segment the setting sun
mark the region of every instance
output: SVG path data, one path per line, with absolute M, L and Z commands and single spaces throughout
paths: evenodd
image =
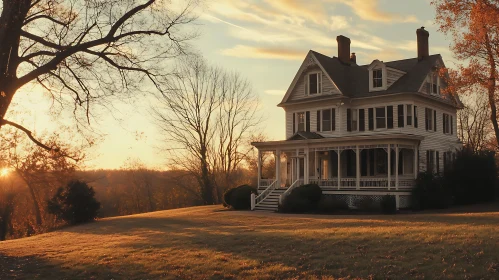
M 0 177 L 5 177 L 9 175 L 11 171 L 9 168 L 3 168 L 1 169 L 0 170 Z

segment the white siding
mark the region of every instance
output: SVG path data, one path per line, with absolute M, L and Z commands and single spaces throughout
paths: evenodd
M 403 72 L 402 71 L 387 67 L 387 87 L 389 87 L 401 77 L 406 73 Z
M 401 96 L 398 100 L 386 101 L 390 99 L 376 99 L 374 98 L 358 101 L 359 104 L 352 104 L 346 100 L 344 105 L 338 107 L 338 100 L 314 103 L 309 105 L 302 104 L 286 112 L 286 138 L 291 137 L 293 133 L 292 124 L 292 118 L 293 112 L 299 112 L 310 111 L 310 125 L 311 131 L 316 131 L 317 126 L 316 121 L 317 110 L 329 108 L 335 108 L 336 114 L 335 118 L 336 122 L 335 131 L 329 132 L 318 132 L 325 137 L 339 137 L 359 135 L 372 135 L 392 133 L 399 133 L 419 135 L 424 137 L 420 144 L 419 153 L 420 172 L 426 169 L 426 150 L 434 150 L 439 152 L 439 161 L 440 171 L 444 170 L 443 161 L 444 152 L 454 150 L 459 147 L 457 133 L 457 126 L 456 109 L 441 104 L 431 100 L 422 101 L 411 97 L 405 97 Z M 393 106 L 393 129 L 376 129 L 370 132 L 368 124 L 368 108 L 384 107 L 382 106 Z M 417 107 L 418 127 L 410 126 L 398 127 L 398 105 L 402 105 L 406 106 L 407 103 Z M 346 113 L 348 108 L 355 109 L 365 109 L 365 131 L 356 131 L 348 132 L 346 123 L 347 119 Z M 425 108 L 430 108 L 436 110 L 437 114 L 437 132 L 426 131 L 425 126 Z M 443 113 L 450 114 L 453 118 L 453 135 L 443 133 Z
M 306 95 L 306 90 L 305 88 L 307 75 L 310 73 L 320 71 L 322 76 L 322 91 L 321 95 L 341 94 L 337 88 L 325 74 L 321 70 L 319 66 L 315 65 L 309 67 L 304 71 L 290 94 L 289 100 L 299 100 L 307 98 L 312 97 L 318 96 L 318 94 L 311 95 Z

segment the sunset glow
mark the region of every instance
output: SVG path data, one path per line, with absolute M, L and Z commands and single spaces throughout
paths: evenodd
M 5 177 L 9 175 L 11 171 L 9 168 L 3 168 L 1 169 L 0 170 L 0 177 Z

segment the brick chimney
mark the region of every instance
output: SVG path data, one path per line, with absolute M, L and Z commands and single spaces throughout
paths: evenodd
M 351 63 L 356 64 L 356 56 L 355 52 L 352 52 L 350 56 L 350 61 Z
M 417 48 L 418 60 L 422 60 L 424 58 L 429 56 L 429 45 L 428 40 L 429 36 L 429 32 L 424 29 L 424 27 L 420 27 L 422 28 L 417 29 L 416 33 L 417 35 Z
M 349 38 L 342 35 L 338 35 L 336 39 L 337 39 L 338 47 L 338 57 L 340 61 L 346 64 L 350 64 L 350 45 L 351 41 Z

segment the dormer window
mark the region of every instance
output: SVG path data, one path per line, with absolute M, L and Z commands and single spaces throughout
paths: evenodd
M 377 60 L 374 60 L 370 65 L 368 68 L 369 72 L 369 90 L 370 92 L 375 91 L 380 91 L 385 90 L 388 88 L 387 79 L 387 68 L 385 64 L 381 61 Z
M 373 73 L 373 78 L 372 82 L 373 84 L 373 88 L 379 88 L 383 86 L 383 73 L 382 69 L 375 69 L 371 72 Z
M 316 72 L 318 73 L 312 73 L 308 75 L 308 92 L 310 95 L 319 94 L 322 92 L 322 76 L 320 72 Z

